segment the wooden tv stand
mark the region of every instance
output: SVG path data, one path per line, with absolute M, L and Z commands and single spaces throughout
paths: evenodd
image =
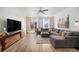
M 22 36 L 21 31 L 22 30 L 17 30 L 19 31 L 10 32 L 9 35 L 3 36 L 5 37 L 0 37 L 1 45 L 1 51 L 5 51 L 4 50 L 9 47 L 16 42 L 21 39 Z

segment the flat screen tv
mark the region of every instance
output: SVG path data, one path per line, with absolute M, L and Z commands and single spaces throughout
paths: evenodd
M 18 31 L 16 30 L 21 30 L 21 22 L 19 21 L 14 20 L 10 19 L 7 19 L 7 32 Z

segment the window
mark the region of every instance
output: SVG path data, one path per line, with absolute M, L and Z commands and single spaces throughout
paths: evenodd
M 36 18 L 32 18 L 31 23 L 31 28 L 37 28 L 38 26 L 38 19 Z
M 49 28 L 49 19 L 46 17 L 44 17 L 43 20 L 43 28 Z

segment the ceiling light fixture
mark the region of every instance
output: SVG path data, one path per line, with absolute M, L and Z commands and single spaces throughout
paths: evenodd
M 37 13 L 38 15 L 40 13 L 45 14 L 46 11 L 48 11 L 48 9 L 43 9 L 43 7 L 40 7 L 40 8 Z
M 75 24 L 79 24 L 79 21 L 75 21 Z

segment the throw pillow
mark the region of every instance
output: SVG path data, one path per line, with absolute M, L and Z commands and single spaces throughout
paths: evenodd
M 62 31 L 61 32 L 60 30 L 59 35 L 62 36 Z
M 69 32 L 65 32 L 65 37 L 69 36 Z
M 65 38 L 66 33 L 64 30 L 62 33 L 63 38 L 64 36 Z

